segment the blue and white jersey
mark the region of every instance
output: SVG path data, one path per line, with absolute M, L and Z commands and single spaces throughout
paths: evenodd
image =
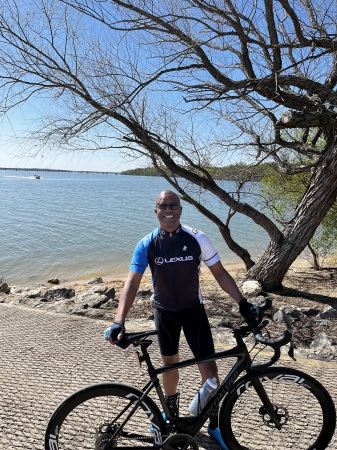
M 148 265 L 150 266 L 154 291 L 154 307 L 171 311 L 179 311 L 189 309 L 203 302 L 199 279 L 201 260 L 209 267 L 221 260 L 207 236 L 201 231 L 182 225 L 175 232 L 166 232 L 158 228 L 141 240 L 136 246 L 129 271 L 143 273 Z

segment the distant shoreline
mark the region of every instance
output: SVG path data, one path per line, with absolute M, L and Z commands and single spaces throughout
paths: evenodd
M 120 175 L 123 173 L 121 172 L 109 172 L 105 171 L 103 172 L 99 171 L 81 170 L 76 171 L 76 170 L 55 169 L 51 169 L 31 168 L 4 168 L 0 167 L 1 172 L 2 171 L 18 171 L 39 172 L 50 172 L 71 173 L 88 173 L 107 174 Z
M 244 164 L 234 164 L 236 165 L 222 166 L 224 167 L 208 166 L 203 167 L 213 178 L 217 180 L 229 181 L 244 180 L 252 182 L 260 182 L 269 166 L 267 164 L 263 164 L 260 166 L 252 166 Z M 120 172 L 81 170 L 50 169 L 32 168 L 0 168 L 1 171 L 17 171 L 40 172 L 78 173 L 88 174 L 93 173 L 97 174 L 116 175 L 134 176 L 155 177 L 163 178 L 162 173 L 154 167 L 138 168 L 125 170 Z

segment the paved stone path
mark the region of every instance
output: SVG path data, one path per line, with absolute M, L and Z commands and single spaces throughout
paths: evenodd
M 144 379 L 143 372 L 135 367 L 133 351 L 116 349 L 103 341 L 102 332 L 108 323 L 86 318 L 58 314 L 0 304 L 0 339 L 1 345 L 0 368 L 0 450 L 44 450 L 44 433 L 50 415 L 62 399 L 81 387 L 101 381 L 120 381 L 141 387 Z M 310 360 L 290 364 L 313 375 L 326 386 L 337 405 L 337 385 L 336 381 L 337 363 L 322 362 Z M 180 389 L 181 393 L 181 410 L 185 411 L 199 384 L 199 376 L 196 370 L 189 369 L 188 374 L 181 373 Z M 211 441 L 203 429 L 197 439 L 202 448 L 218 450 L 218 446 Z M 335 434 L 330 450 L 337 450 L 337 438 Z M 157 344 L 153 344 L 151 354 L 158 355 Z M 183 356 L 189 357 L 187 349 L 183 343 L 182 349 Z M 159 364 L 158 358 L 154 357 L 154 362 Z

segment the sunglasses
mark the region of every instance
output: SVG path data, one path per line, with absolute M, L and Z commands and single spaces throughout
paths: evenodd
M 157 206 L 157 209 L 161 210 L 159 211 L 164 211 L 169 209 L 174 210 L 178 210 L 179 206 L 180 208 L 180 203 L 172 203 L 170 204 L 159 204 L 155 205 Z

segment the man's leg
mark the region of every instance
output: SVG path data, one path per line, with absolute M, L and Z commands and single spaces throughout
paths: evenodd
M 201 375 L 202 381 L 202 385 L 205 383 L 208 378 L 213 378 L 214 376 L 217 380 L 217 383 L 219 383 L 218 375 L 217 366 L 215 361 L 206 361 L 208 362 L 200 363 L 198 366 Z
M 163 384 L 163 388 L 166 395 L 167 396 L 171 396 L 176 395 L 179 378 L 179 374 L 178 370 L 174 370 L 163 373 L 162 378 Z M 178 353 L 170 356 L 166 356 L 162 355 L 162 359 L 163 363 L 165 366 L 179 362 L 179 355 Z
M 159 346 L 162 357 L 163 365 L 170 365 L 179 362 L 179 355 L 178 351 L 181 327 L 175 313 L 155 309 L 154 315 L 156 327 L 158 331 L 158 338 Z M 178 370 L 172 370 L 162 374 L 163 387 L 166 402 L 173 417 L 178 417 L 179 407 L 177 388 L 179 380 L 179 374 Z
M 218 375 L 217 366 L 215 361 L 210 361 L 199 364 L 199 370 L 201 374 L 202 380 L 202 384 L 204 384 L 208 378 L 213 378 L 215 377 L 217 381 L 218 386 L 219 384 L 219 380 Z M 210 417 L 210 421 L 209 424 L 212 430 L 218 427 L 218 407 L 217 409 L 213 411 Z
M 178 417 L 179 413 L 179 395 L 177 389 L 179 378 L 179 374 L 178 370 L 172 370 L 162 374 L 163 387 L 165 395 L 165 400 L 168 407 L 173 418 L 174 417 Z M 179 353 L 169 356 L 162 356 L 163 364 L 168 365 L 173 364 L 179 361 Z

